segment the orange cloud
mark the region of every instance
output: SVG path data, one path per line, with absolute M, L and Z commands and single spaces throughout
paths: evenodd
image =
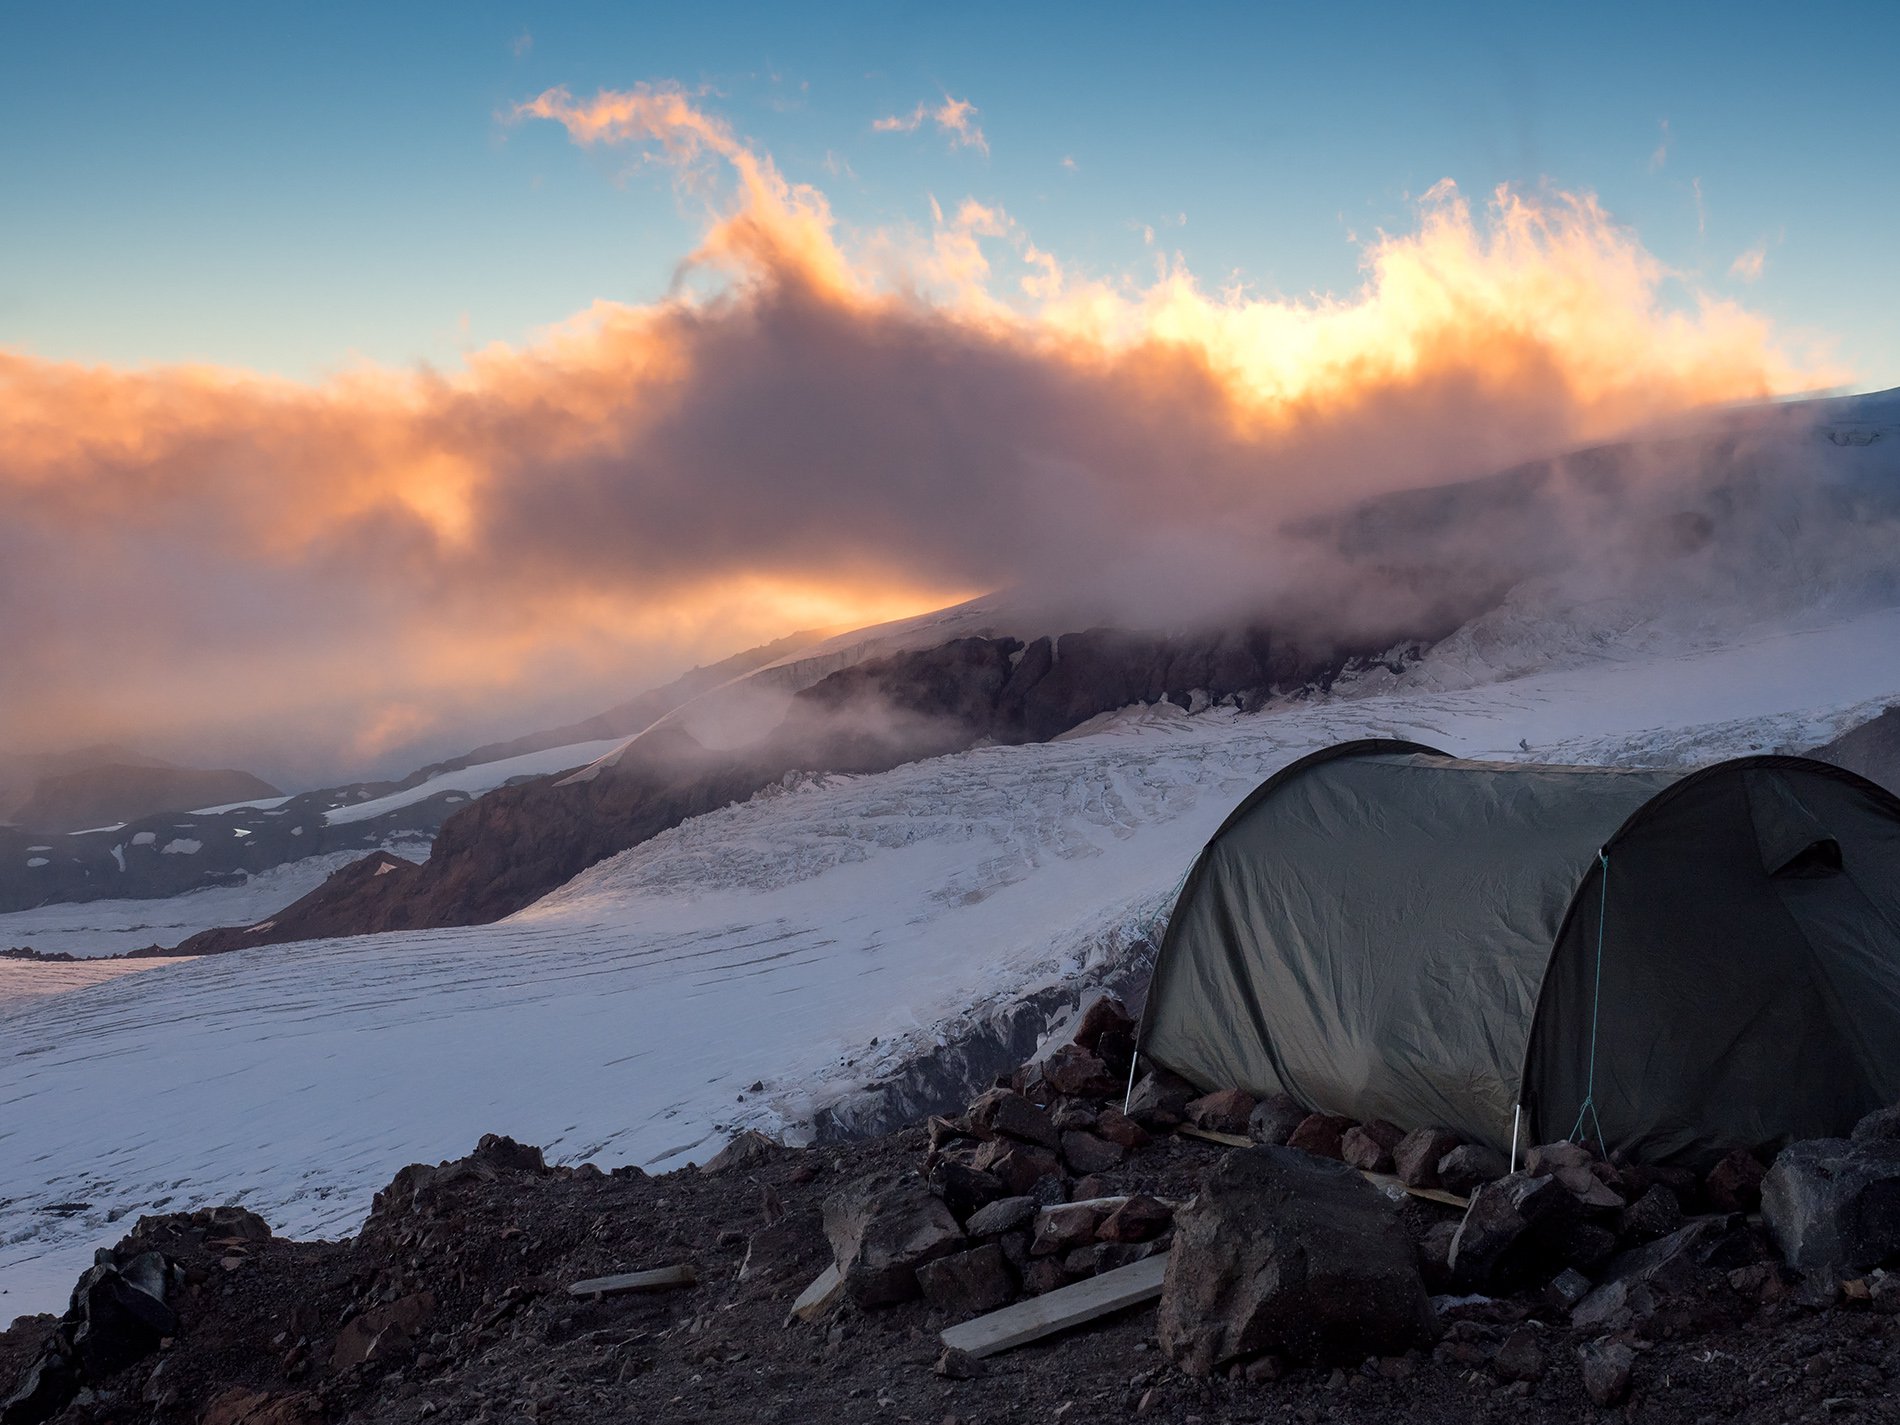
M 1743 281 L 1752 283 L 1759 280 L 1764 273 L 1766 256 L 1765 245 L 1759 244 L 1746 250 L 1737 256 L 1729 268 L 1731 276 Z
M 954 98 L 946 94 L 942 104 L 934 107 L 920 101 L 909 114 L 885 116 L 874 120 L 872 127 L 875 132 L 915 132 L 928 119 L 950 137 L 951 146 L 975 148 L 986 156 L 991 152 L 985 135 L 974 119 L 979 110 L 970 101 Z
M 575 96 L 553 88 L 508 116 L 557 122 L 577 145 L 624 147 L 669 165 L 705 212 L 705 237 L 687 260 L 724 275 L 723 285 L 638 306 L 600 303 L 526 345 L 486 347 L 453 373 L 364 368 L 312 385 L 211 368 L 89 368 L 0 350 L 0 614 L 10 632 L 0 746 L 31 747 L 113 737 L 186 754 L 198 747 L 287 776 L 353 774 L 367 754 L 388 768 L 620 699 L 659 674 L 798 628 L 892 618 L 1007 583 L 1036 587 L 1098 611 L 1110 600 L 1160 619 L 1192 600 L 1260 598 L 1276 573 L 1262 553 L 1287 520 L 1361 495 L 1469 475 L 1707 403 L 1795 390 L 1839 375 L 1784 355 L 1765 321 L 1722 299 L 1664 302 L 1665 268 L 1590 198 L 1497 192 L 1477 206 L 1445 183 L 1421 203 L 1416 229 L 1371 242 L 1357 293 L 1296 301 L 1208 291 L 1177 260 L 1146 284 L 1073 274 L 1002 209 L 972 200 L 940 213 L 930 234 L 843 234 L 826 201 L 673 85 Z

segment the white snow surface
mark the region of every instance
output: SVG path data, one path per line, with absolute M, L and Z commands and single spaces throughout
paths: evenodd
M 1429 686 L 1294 703 L 1251 716 L 1140 707 L 1093 721 L 1088 733 L 1041 746 L 984 748 L 871 776 L 800 782 L 696 819 L 601 864 L 524 911 L 494 926 L 291 944 L 185 963 L 0 1005 L 0 1315 L 56 1307 L 93 1251 L 138 1213 L 239 1200 L 289 1236 L 347 1234 L 400 1165 L 458 1155 L 491 1130 L 543 1145 L 552 1161 L 668 1166 L 707 1156 L 740 1125 L 796 1135 L 813 1113 L 943 1039 L 961 1017 L 1085 971 L 1154 922 L 1204 841 L 1246 791 L 1293 758 L 1341 739 L 1392 734 L 1474 757 L 1677 765 L 1821 742 L 1900 696 L 1900 610 L 1758 634 L 1728 647 L 1673 651 L 1636 639 L 1637 653 L 1475 687 Z M 69 1201 L 91 1204 L 69 1217 L 42 1210 Z
M 55 904 L 28 910 L 0 913 L 0 947 L 29 946 L 39 951 L 89 957 L 113 956 L 155 945 L 173 946 L 192 935 L 215 926 L 252 924 L 316 889 L 329 875 L 372 853 L 368 850 L 345 850 L 289 862 L 253 875 L 239 886 L 206 888 L 170 898 L 105 900 Z M 382 848 L 410 860 L 427 860 L 429 843 L 396 841 Z M 0 961 L 0 1002 L 11 996 L 17 986 L 11 970 L 21 962 Z M 159 963 L 144 960 L 130 962 L 134 968 Z
M 472 797 L 491 791 L 518 777 L 541 776 L 581 767 L 621 747 L 629 739 L 613 738 L 551 748 L 441 773 L 413 787 L 373 799 L 333 809 L 324 816 L 327 824 L 338 825 L 370 819 L 415 803 L 444 792 L 460 792 Z

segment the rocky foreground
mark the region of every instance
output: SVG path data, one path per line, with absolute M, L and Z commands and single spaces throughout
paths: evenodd
M 1872 1115 L 1851 1138 L 1793 1145 L 1768 1166 L 1737 1153 L 1703 1175 L 1603 1162 L 1573 1144 L 1544 1145 L 1514 1174 L 1488 1150 L 1430 1129 L 1410 1134 L 1148 1076 L 1123 1114 L 1112 1082 L 1128 1048 L 1127 1024 L 1104 1003 L 1069 1044 L 951 1116 L 877 1140 L 799 1149 L 745 1134 L 707 1165 L 652 1177 L 635 1168 L 545 1167 L 539 1150 L 492 1137 L 457 1162 L 403 1169 L 349 1242 L 289 1242 L 239 1206 L 144 1219 L 80 1281 L 66 1317 L 22 1317 L 0 1340 L 0 1423 L 192 1421 L 207 1425 L 310 1425 L 326 1421 L 871 1420 L 885 1421 L 1548 1420 L 1786 1421 L 1900 1418 L 1900 1276 L 1881 1267 L 1900 1258 L 1900 1111 Z M 938 1333 L 1016 1300 L 1054 1292 L 1166 1254 L 1160 1298 L 987 1358 L 944 1348 Z M 670 1267 L 659 1286 L 570 1290 L 578 1283 Z

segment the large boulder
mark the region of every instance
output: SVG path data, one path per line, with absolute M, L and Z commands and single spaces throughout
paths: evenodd
M 1451 1245 L 1448 1265 L 1454 1281 L 1466 1289 L 1513 1288 L 1542 1267 L 1562 1260 L 1561 1242 L 1578 1226 L 1582 1210 L 1576 1199 L 1554 1176 L 1537 1177 L 1524 1170 L 1477 1187 Z
M 1120 1089 L 1103 1058 L 1076 1044 L 1062 1045 L 1051 1053 L 1041 1066 L 1042 1079 L 1060 1096 L 1099 1100 L 1119 1097 Z
M 958 1318 L 980 1314 L 1002 1306 L 1016 1294 L 1016 1281 L 1002 1250 L 997 1244 L 991 1243 L 945 1257 L 918 1267 L 916 1275 L 922 1294 L 932 1305 Z
M 1788 1265 L 1804 1269 L 1826 1267 L 1857 1272 L 1878 1266 L 1900 1255 L 1900 1141 L 1823 1139 L 1797 1142 L 1780 1152 L 1761 1183 L 1761 1212 L 1770 1237 Z
M 1369 1355 L 1397 1355 L 1433 1339 L 1437 1327 L 1412 1244 L 1388 1199 L 1349 1167 L 1293 1150 L 1262 1146 L 1232 1152 L 1204 1176 L 1195 1201 L 1179 1211 L 1159 1309 L 1159 1339 L 1163 1350 L 1187 1372 L 1204 1375 L 1242 1358 L 1268 1352 L 1293 1361 L 1361 1361 Z
M 891 1183 L 872 1180 L 832 1193 L 823 1206 L 824 1229 L 847 1293 L 860 1307 L 874 1307 L 916 1298 L 920 1293 L 915 1269 L 958 1250 L 967 1241 L 949 1209 L 921 1183 Z

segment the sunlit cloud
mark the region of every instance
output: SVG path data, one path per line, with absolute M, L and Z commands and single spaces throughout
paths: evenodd
M 990 151 L 986 137 L 975 121 L 978 108 L 967 100 L 957 99 L 945 94 L 943 103 L 934 107 L 920 101 L 909 114 L 884 116 L 873 121 L 872 127 L 875 132 L 915 132 L 928 120 L 949 137 L 952 147 L 967 147 L 976 149 L 987 156 Z
M 1730 265 L 1730 275 L 1744 282 L 1753 283 L 1761 278 L 1765 269 L 1766 251 L 1764 244 L 1758 244 L 1739 254 Z
M 559 125 L 573 143 L 659 163 L 703 214 L 703 237 L 682 264 L 712 276 L 645 305 L 600 302 L 525 344 L 481 347 L 452 372 L 361 367 L 313 384 L 212 367 L 89 367 L 0 350 L 0 608 L 10 633 L 0 747 L 119 739 L 319 774 L 515 731 L 542 708 L 567 717 L 630 695 L 655 675 L 802 627 L 862 625 L 1010 584 L 1059 592 L 1080 607 L 1168 617 L 1186 605 L 1265 598 L 1277 573 L 1261 552 L 1287 520 L 1369 494 L 1471 475 L 1707 403 L 1798 390 L 1842 375 L 1784 352 L 1764 319 L 1710 293 L 1672 302 L 1680 281 L 1589 196 L 1497 191 L 1475 202 L 1446 182 L 1425 195 L 1411 229 L 1367 242 L 1360 289 L 1342 297 L 1264 298 L 1231 284 L 1211 290 L 1176 256 L 1148 279 L 1073 270 L 994 202 L 934 203 L 928 230 L 845 231 L 819 189 L 793 179 L 684 88 L 656 85 L 580 97 L 550 88 L 504 116 Z

